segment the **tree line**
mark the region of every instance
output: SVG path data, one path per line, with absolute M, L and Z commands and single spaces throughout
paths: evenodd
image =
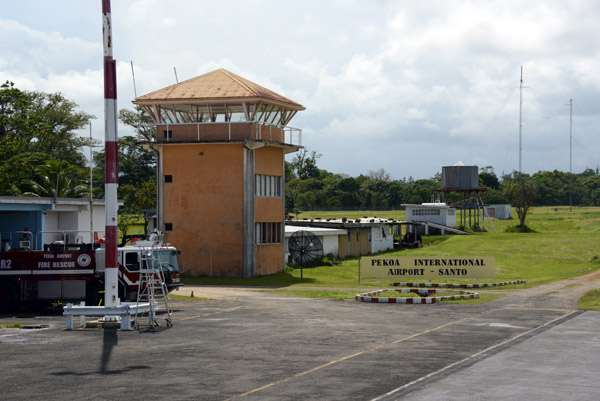
M 64 197 L 85 198 L 90 197 L 90 186 L 96 199 L 104 199 L 104 151 L 99 142 L 78 136 L 78 132 L 86 128 L 95 117 L 78 109 L 78 105 L 59 93 L 49 94 L 41 92 L 19 90 L 12 82 L 5 82 L 0 88 L 0 196 L 26 196 L 60 198 Z M 154 209 L 156 204 L 156 157 L 153 152 L 143 149 L 133 136 L 119 137 L 119 182 L 118 197 L 125 202 L 124 210 L 139 212 L 144 209 Z M 140 119 L 131 110 L 122 110 L 119 117 L 124 123 L 134 126 Z M 90 183 L 89 146 L 94 150 L 92 179 Z M 145 127 L 143 134 L 149 134 Z
M 302 149 L 290 162 L 286 162 L 286 210 L 366 210 L 399 209 L 402 204 L 417 204 L 435 201 L 433 190 L 442 187 L 441 172 L 428 179 L 403 178 L 398 180 L 392 180 L 389 173 L 382 169 L 362 174 L 357 177 L 332 173 L 317 167 L 317 161 L 320 156 L 317 152 Z M 530 186 L 528 195 L 532 206 L 555 206 L 562 205 L 585 206 L 600 206 L 600 177 L 596 171 L 588 169 L 578 174 L 565 173 L 557 170 L 551 171 L 540 171 L 531 175 L 515 172 L 498 176 L 490 165 L 479 170 L 479 186 L 487 188 L 484 199 L 485 204 L 497 204 L 512 203 L 516 201 L 516 188 L 524 181 Z M 461 201 L 460 194 L 449 194 L 448 203 L 455 203 Z
M 51 94 L 32 91 L 21 91 L 8 81 L 0 86 L 0 196 L 90 197 L 89 146 L 99 146 L 78 135 L 95 117 L 78 109 L 77 105 L 59 93 Z M 320 156 L 316 151 L 301 149 L 285 166 L 286 209 L 291 210 L 362 210 L 399 209 L 402 204 L 416 204 L 432 201 L 433 190 L 441 187 L 441 173 L 427 179 L 403 178 L 395 181 L 384 169 L 368 172 L 357 177 L 329 172 L 318 167 L 317 163 Z M 518 202 L 518 187 L 522 193 L 527 192 L 531 205 L 548 206 L 566 205 L 583 206 L 600 206 L 600 177 L 595 170 L 587 169 L 578 175 L 557 171 L 541 171 L 531 175 L 521 175 L 515 172 L 498 176 L 491 166 L 480 168 L 479 177 L 480 185 L 488 188 L 485 198 L 485 204 Z M 142 148 L 137 139 L 129 135 L 119 138 L 119 198 L 124 200 L 123 212 L 137 213 L 156 207 L 156 156 L 153 151 Z M 119 114 L 120 120 L 137 131 L 147 141 L 156 133 L 145 124 L 150 118 L 141 111 L 122 109 Z M 93 160 L 93 198 L 104 198 L 104 153 L 102 148 L 95 148 Z M 449 196 L 448 202 L 459 202 L 458 194 Z

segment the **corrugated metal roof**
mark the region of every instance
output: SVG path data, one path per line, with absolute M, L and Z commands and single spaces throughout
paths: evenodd
M 330 228 L 317 227 L 305 226 L 295 226 L 285 225 L 285 236 L 287 237 L 291 236 L 294 232 L 303 231 L 307 231 L 311 232 L 315 235 L 346 235 L 348 231 L 344 229 Z
M 303 106 L 287 98 L 224 69 L 219 69 L 164 88 L 139 97 L 132 102 L 136 104 L 145 104 L 166 103 L 196 100 L 235 100 L 254 99 L 272 101 L 286 104 L 297 110 L 304 110 Z
M 340 219 L 315 219 L 307 220 L 309 219 L 297 220 L 286 220 L 285 225 L 296 226 L 324 227 L 335 228 L 345 228 L 368 227 L 378 227 L 382 225 L 397 224 L 401 224 L 405 222 L 393 219 L 370 217 L 362 217 L 364 218 L 352 219 L 348 219 L 344 218 Z

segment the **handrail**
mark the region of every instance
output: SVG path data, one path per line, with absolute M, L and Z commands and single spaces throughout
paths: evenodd
M 40 231 L 36 232 L 36 244 L 38 237 L 44 234 L 62 234 L 63 238 L 63 250 L 65 250 L 67 245 L 67 235 L 71 233 L 76 233 L 89 234 L 89 243 L 94 243 L 94 233 L 105 233 L 105 230 L 49 230 Z M 78 238 L 81 238 L 81 244 L 84 244 L 83 236 L 78 236 Z
M 94 243 L 94 233 L 103 234 L 105 230 L 45 230 L 36 232 L 26 231 L 0 232 L 0 238 L 2 238 L 2 242 L 8 240 L 11 245 L 14 239 L 13 234 L 24 234 L 22 235 L 32 238 L 28 241 L 30 242 L 29 250 L 39 250 L 38 246 L 42 245 L 42 236 L 45 234 L 62 234 L 63 247 L 66 251 L 67 241 L 67 235 L 73 233 L 89 234 L 90 243 Z M 81 244 L 84 244 L 83 236 L 81 236 Z M 5 238 L 5 234 L 8 234 L 8 239 Z
M 196 126 L 196 133 L 189 133 L 190 140 L 194 136 L 196 141 L 201 142 L 202 140 L 200 131 L 200 127 L 217 126 L 227 125 L 227 132 L 223 139 L 230 141 L 232 140 L 232 127 L 246 125 L 251 126 L 256 125 L 257 129 L 254 135 L 251 129 L 247 134 L 242 135 L 243 139 L 250 140 L 266 140 L 288 144 L 302 146 L 302 129 L 276 124 L 253 121 L 227 121 L 223 122 L 181 122 L 175 123 L 171 122 L 159 123 L 145 123 L 141 126 L 150 127 L 165 126 L 167 133 L 174 126 Z M 172 142 L 175 135 L 168 135 L 164 139 L 159 137 L 157 132 L 155 137 L 149 142 L 154 143 L 164 143 Z M 273 138 L 273 129 L 277 129 L 281 130 L 283 138 Z M 262 134 L 268 128 L 268 138 Z

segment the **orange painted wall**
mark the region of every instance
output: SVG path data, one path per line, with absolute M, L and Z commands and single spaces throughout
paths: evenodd
M 283 176 L 283 164 L 284 166 L 283 157 L 284 159 L 283 149 L 274 147 L 266 147 L 255 150 L 255 173 L 259 174 L 279 176 Z
M 256 246 L 256 270 L 257 274 L 270 274 L 282 271 L 283 267 L 283 243 L 279 244 L 265 244 Z M 259 174 L 277 176 L 283 177 L 283 149 L 272 147 L 266 147 L 255 150 L 255 174 Z M 281 222 L 283 228 L 284 217 L 283 213 L 284 197 L 255 197 L 255 222 Z
M 163 146 L 163 174 L 173 176 L 173 183 L 164 183 L 164 223 L 173 223 L 173 232 L 166 232 L 166 240 L 182 250 L 180 261 L 182 269 L 191 268 L 186 273 L 220 276 L 243 276 L 243 149 L 240 143 L 235 144 L 192 144 Z M 210 261 L 212 255 L 212 274 Z
M 283 176 L 283 149 L 272 147 L 267 147 L 255 150 L 255 174 L 278 176 Z M 255 197 L 255 222 L 284 222 L 283 209 L 284 201 L 283 197 Z
M 285 142 L 285 136 L 282 129 L 270 126 L 266 126 L 254 123 L 220 123 L 212 124 L 211 123 L 195 125 L 196 124 L 185 125 L 157 125 L 158 142 L 181 141 L 187 142 L 206 141 L 223 141 L 232 140 L 236 141 L 247 140 L 261 140 L 277 142 Z M 164 137 L 164 133 L 167 129 L 171 131 L 172 136 L 168 139 Z
M 270 244 L 266 245 L 258 245 L 256 248 L 256 271 L 257 275 L 263 275 L 276 273 L 283 271 L 283 248 L 282 244 Z
M 252 139 L 253 131 L 255 124 L 241 123 L 235 123 L 230 125 L 225 123 L 218 124 L 182 125 L 168 126 L 171 133 L 171 138 L 166 139 L 163 132 L 167 130 L 167 125 L 157 125 L 158 142 L 164 142 L 182 141 L 185 142 L 210 141 L 226 141 L 230 140 L 239 141 Z

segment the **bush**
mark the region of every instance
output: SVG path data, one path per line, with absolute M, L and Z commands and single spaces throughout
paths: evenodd
M 511 226 L 504 230 L 508 233 L 534 233 L 537 232 L 526 225 L 520 226 L 522 225 L 514 225 L 516 226 Z
M 341 260 L 336 256 L 331 253 L 328 253 L 328 254 L 324 256 L 321 262 L 322 265 L 331 266 L 335 266 L 341 264 Z

